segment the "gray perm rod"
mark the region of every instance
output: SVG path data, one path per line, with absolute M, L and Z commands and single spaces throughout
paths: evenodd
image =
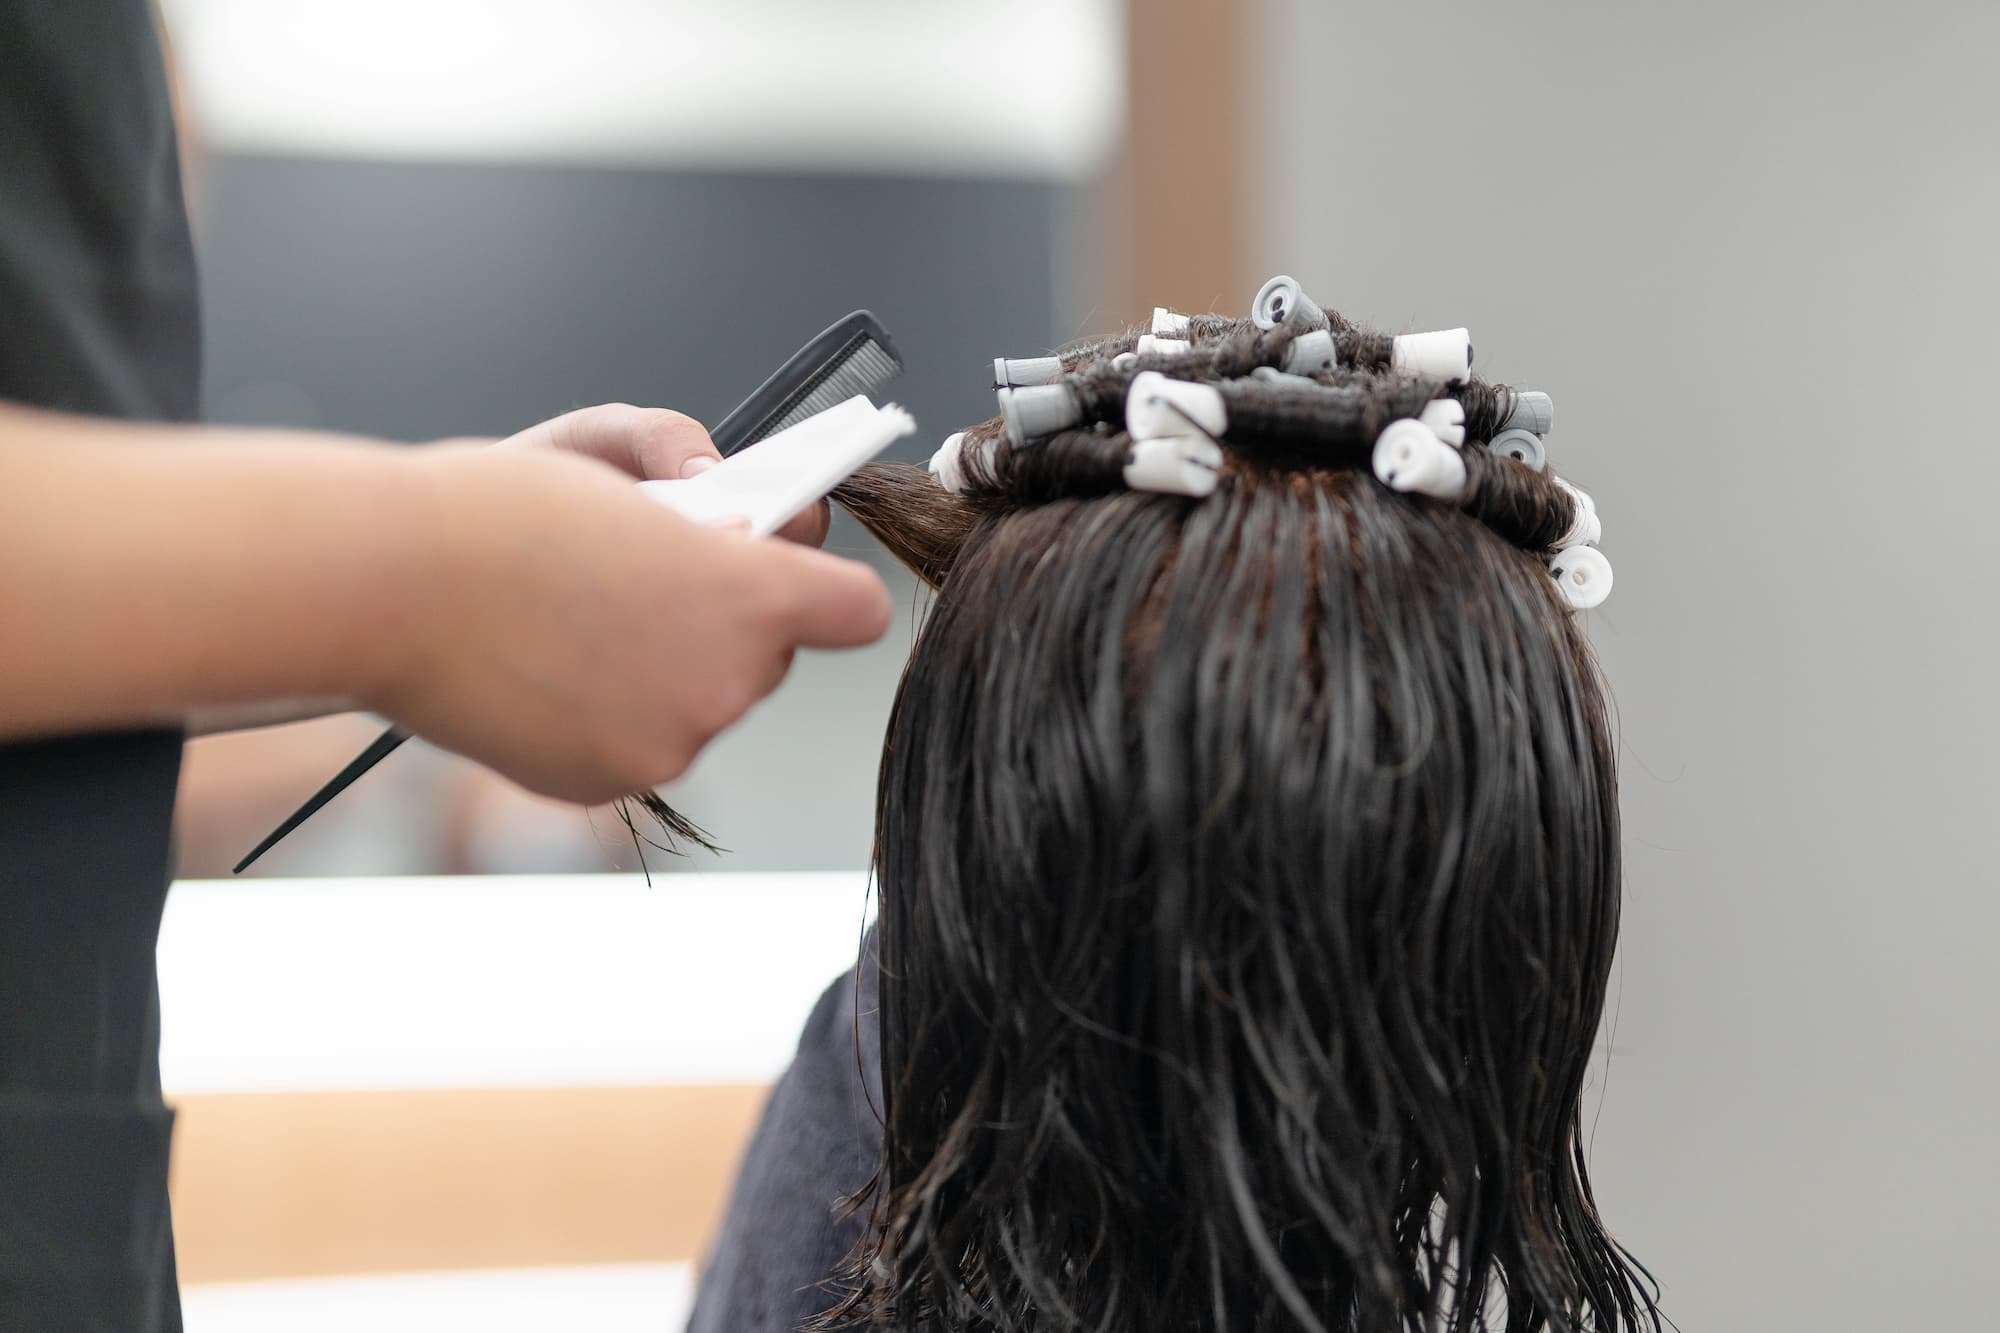
M 232 874 L 240 874 L 271 848 L 408 739 L 409 735 L 391 726 L 265 838 L 233 868 Z

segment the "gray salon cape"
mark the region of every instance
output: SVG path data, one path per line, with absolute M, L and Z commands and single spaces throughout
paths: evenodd
M 701 1274 L 688 1333 L 791 1333 L 838 1302 L 838 1291 L 828 1284 L 861 1237 L 862 1217 L 848 1215 L 843 1203 L 870 1180 L 877 1166 L 881 1141 L 879 1051 L 876 1000 L 875 938 L 871 932 L 863 945 L 861 969 L 835 982 L 823 995 L 806 1024 L 794 1061 L 776 1085 L 746 1151 L 718 1237 Z
M 166 1188 L 171 1115 L 160 1100 L 154 948 L 169 875 L 170 822 L 182 736 L 166 730 L 0 744 L 0 1330 L 172 1333 L 181 1328 Z M 0 0 L 0 400 L 88 414 L 179 421 L 196 416 L 199 370 L 196 280 L 160 42 L 146 0 Z M 0 624 L 0 635 L 33 634 L 34 626 Z

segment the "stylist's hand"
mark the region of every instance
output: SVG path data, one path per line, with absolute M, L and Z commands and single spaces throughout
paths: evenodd
M 668 480 L 689 478 L 717 464 L 721 458 L 704 427 L 694 419 L 668 409 L 636 407 L 624 404 L 609 404 L 575 410 L 532 427 L 501 442 L 501 448 L 551 449 L 579 454 L 605 462 L 637 480 Z M 826 536 L 830 517 L 828 501 L 822 499 L 786 524 L 777 535 L 805 545 L 821 546 Z
M 645 497 L 586 449 L 478 448 L 442 445 L 411 461 L 424 472 L 433 530 L 431 567 L 410 574 L 423 590 L 387 629 L 394 645 L 362 702 L 417 733 L 486 764 L 534 791 L 587 803 L 604 801 L 680 775 L 709 740 L 780 683 L 797 647 L 842 648 L 870 643 L 886 632 L 892 609 L 884 586 L 868 567 L 793 544 L 760 540 L 689 522 Z M 665 413 L 652 429 L 616 429 L 584 437 L 630 453 L 617 458 L 651 474 L 708 452 L 700 428 Z M 635 409 L 594 409 L 617 417 Z

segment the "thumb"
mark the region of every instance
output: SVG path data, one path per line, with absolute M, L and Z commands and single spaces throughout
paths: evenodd
M 782 580 L 787 590 L 785 631 L 797 646 L 832 649 L 864 646 L 883 637 L 892 621 L 893 606 L 882 579 L 865 564 L 779 540 L 768 540 L 757 543 L 771 563 L 772 576 Z

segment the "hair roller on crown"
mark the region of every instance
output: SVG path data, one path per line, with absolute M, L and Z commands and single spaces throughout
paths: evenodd
M 1331 325 L 1328 316 L 1305 292 L 1297 280 L 1287 275 L 1279 274 L 1266 281 L 1255 294 L 1251 306 L 1251 318 L 1258 328 L 1267 330 L 1290 324 L 1307 331 L 1325 329 Z
M 1371 460 L 1376 477 L 1385 485 L 1400 492 L 1421 494 L 1454 503 L 1465 497 L 1468 484 L 1468 471 L 1463 453 L 1446 443 L 1428 426 L 1418 419 L 1404 418 L 1391 422 L 1378 437 Z
M 1574 506 L 1574 512 L 1570 528 L 1553 544 L 1560 550 L 1582 545 L 1596 546 L 1602 537 L 1602 527 L 1593 502 L 1589 496 L 1560 477 L 1551 475 L 1550 481 L 1570 497 Z
M 997 484 L 996 467 L 996 448 L 1000 440 L 992 434 L 970 439 L 971 432 L 957 432 L 947 437 L 929 461 L 928 469 L 942 489 L 962 496 L 993 490 Z
M 1504 431 L 1519 429 L 1546 436 L 1553 428 L 1554 412 L 1551 395 L 1535 390 L 1522 390 L 1473 378 L 1453 385 L 1449 392 L 1465 407 L 1467 438 L 1489 441 Z
M 996 388 L 1041 386 L 1058 382 L 1065 376 L 1132 350 L 1139 335 L 1127 333 L 1070 346 L 1053 354 L 1024 358 L 998 357 L 993 359 L 993 383 Z
M 1576 491 L 1557 486 L 1554 479 L 1531 471 L 1514 460 L 1495 456 L 1483 449 L 1454 449 L 1418 419 L 1392 421 L 1377 439 L 1372 460 L 1376 477 L 1390 489 L 1427 496 L 1457 505 L 1514 544 L 1531 550 L 1550 551 L 1591 534 L 1591 515 Z
M 1301 374 L 1268 366 L 1260 366 L 1252 369 L 1250 377 L 1257 381 L 1296 389 L 1301 388 L 1310 389 L 1320 387 L 1318 381 Z
M 1597 511 L 1594 499 L 1587 493 L 1561 477 L 1553 477 L 1554 483 L 1564 490 L 1577 502 L 1595 516 Z
M 1310 449 L 1371 445 L 1384 422 L 1426 410 L 1444 414 L 1457 408 L 1432 409 L 1424 386 L 1411 382 L 1328 385 L 1287 376 L 1282 384 L 1255 378 L 1194 382 L 1151 370 L 1133 376 L 1124 401 L 1124 424 L 1135 439 L 1193 433 L 1245 445 L 1278 444 Z
M 1470 378 L 1473 350 L 1468 330 L 1459 328 L 1432 332 L 1398 335 L 1392 341 L 1390 368 L 1398 373 L 1423 378 L 1459 382 Z
M 1260 289 L 1251 321 L 1155 308 L 1149 332 L 1127 333 L 1072 347 L 1054 357 L 995 360 L 1000 419 L 945 442 L 931 462 L 941 487 L 964 495 L 997 490 L 1025 502 L 1126 488 L 1199 498 L 1215 491 L 1227 455 L 1219 445 L 1279 449 L 1273 461 L 1286 468 L 1319 450 L 1358 449 L 1385 486 L 1453 504 L 1517 547 L 1551 554 L 1551 573 L 1570 606 L 1596 606 L 1610 587 L 1610 565 L 1594 547 L 1603 532 L 1590 497 L 1548 470 L 1543 436 L 1554 426 L 1550 395 L 1473 379 L 1471 339 L 1464 328 L 1393 336 L 1366 329 L 1321 308 L 1283 275 Z
M 1252 321 L 1259 329 L 1268 331 L 1289 327 L 1306 334 L 1324 331 L 1337 339 L 1337 363 L 1365 370 L 1392 370 L 1399 374 L 1455 382 L 1469 378 L 1472 356 L 1469 336 L 1464 329 L 1391 336 L 1364 330 L 1316 305 L 1293 277 L 1278 274 L 1261 286 L 1252 301 Z M 1299 365 L 1287 365 L 1282 368 L 1295 373 L 1318 373 Z
M 1199 499 L 1211 494 L 1217 485 L 1224 454 L 1214 441 L 1199 435 L 1185 434 L 1131 440 L 1129 458 L 1121 474 L 1129 489 L 1167 494 L 1177 494 Z
M 1550 572 L 1560 593 L 1569 606 L 1577 610 L 1589 610 L 1601 605 L 1608 597 L 1613 585 L 1613 572 L 1609 560 L 1593 546 L 1574 546 L 1558 553 L 1550 562 Z
M 1524 430 L 1544 437 L 1552 431 L 1554 418 L 1552 397 L 1545 392 L 1533 390 L 1514 390 L 1511 411 L 1498 425 L 1501 430 Z
M 1017 446 L 1034 439 L 1076 426 L 1084 420 L 1084 407 L 1069 385 L 1059 383 L 1016 388 L 1000 388 L 997 397 L 1008 440 Z
M 1447 393 L 1459 401 L 1464 410 L 1467 438 L 1475 440 L 1486 440 L 1503 428 L 1501 423 L 1513 410 L 1515 391 L 1509 387 L 1474 378 L 1448 387 Z
M 1488 442 L 1488 450 L 1495 455 L 1514 459 L 1536 472 L 1544 471 L 1546 463 L 1546 449 L 1539 435 L 1525 429 L 1511 428 L 1497 433 Z
M 963 468 L 963 443 L 966 432 L 957 432 L 947 436 L 929 460 L 928 470 L 942 488 L 955 494 L 968 494 L 968 489 Z
M 1035 358 L 994 358 L 994 382 L 996 387 L 1017 387 L 1041 385 L 1055 382 L 1066 372 L 1061 356 L 1048 356 Z
M 1443 441 L 1455 448 L 1462 447 L 1466 438 L 1464 406 L 1453 398 L 1437 398 L 1426 404 L 1418 415 L 1418 419 Z
M 1174 379 L 1158 372 L 1146 371 L 1134 376 L 1126 397 L 1125 424 L 1134 440 L 1194 434 L 1214 439 L 1224 435 L 1229 425 L 1222 394 L 1215 385 Z
M 1325 330 L 1335 345 L 1339 364 L 1369 371 L 1387 370 L 1413 377 L 1456 382 L 1469 379 L 1473 351 L 1468 331 L 1464 328 L 1391 336 L 1348 325 L 1339 328 L 1287 277 L 1272 278 L 1258 294 L 1252 317 L 1260 329 L 1269 331 L 1289 327 L 1301 330 L 1307 336 Z M 1310 311 L 1310 318 L 1301 316 L 1293 302 L 1303 302 Z M 1278 317 L 1286 309 L 1294 312 L 1289 319 Z
M 1292 340 L 1285 353 L 1282 369 L 1287 373 L 1302 376 L 1330 373 L 1335 369 L 1338 361 L 1337 347 L 1332 333 L 1324 329 L 1318 329 L 1303 334 Z

